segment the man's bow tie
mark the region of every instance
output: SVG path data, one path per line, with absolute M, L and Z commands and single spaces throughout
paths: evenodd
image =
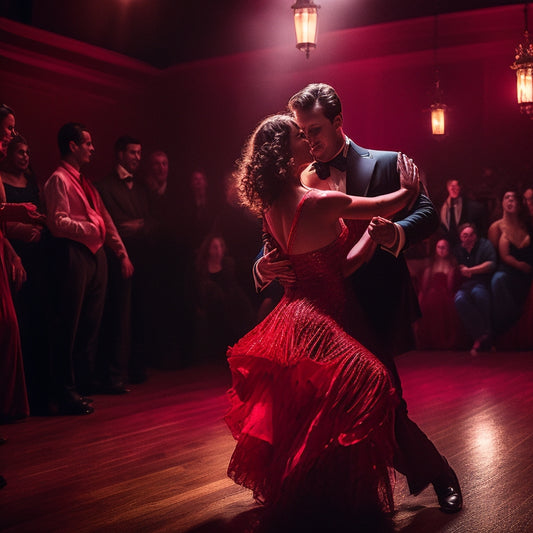
M 122 182 L 126 184 L 132 183 L 133 181 L 133 175 L 132 177 L 131 175 L 121 179 Z
M 313 163 L 313 167 L 319 178 L 319 179 L 323 180 L 327 179 L 330 175 L 330 165 L 336 168 L 342 172 L 346 171 L 347 164 L 347 160 L 344 156 L 342 150 L 335 158 L 330 161 L 326 162 L 317 161 Z

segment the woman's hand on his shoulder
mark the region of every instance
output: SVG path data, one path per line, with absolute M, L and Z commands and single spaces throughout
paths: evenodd
M 410 191 L 415 196 L 417 196 L 419 192 L 419 172 L 418 168 L 412 159 L 399 151 L 397 158 L 397 166 L 400 176 L 400 187 Z

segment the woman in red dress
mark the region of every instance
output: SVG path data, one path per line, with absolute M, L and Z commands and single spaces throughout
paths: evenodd
M 19 286 L 24 280 L 25 274 L 21 261 L 2 232 L 1 226 L 8 221 L 30 222 L 41 220 L 42 216 L 37 214 L 36 207 L 30 204 L 6 204 L 4 189 L 0 178 L 0 423 L 10 422 L 28 416 L 29 410 L 25 384 L 23 363 L 17 319 L 11 295 L 10 281 Z M 15 120 L 13 112 L 10 108 L 2 104 L 0 108 L 0 160 L 5 157 L 9 141 L 15 134 Z
M 430 265 L 424 269 L 419 296 L 419 300 L 422 313 L 422 318 L 417 321 L 415 327 L 418 349 L 435 349 L 448 350 L 457 349 L 464 334 L 462 334 L 462 327 L 454 303 L 454 295 L 458 284 L 459 276 L 456 260 L 451 253 L 449 242 L 445 239 L 439 239 L 435 246 L 435 252 Z
M 265 231 L 269 233 L 273 246 L 282 252 L 294 270 L 294 282 L 287 286 L 282 300 L 264 320 L 227 351 L 232 374 L 231 405 L 225 419 L 237 442 L 228 470 L 229 477 L 253 491 L 255 499 L 283 516 L 322 515 L 331 518 L 392 510 L 393 506 L 390 472 L 393 448 L 393 412 L 396 396 L 386 369 L 375 356 L 342 329 L 347 299 L 344 277 L 355 270 L 374 250 L 368 233 L 352 248 L 348 229 L 342 219 L 369 219 L 374 215 L 389 216 L 404 207 L 419 192 L 411 161 L 403 157 L 400 162 L 402 188 L 394 193 L 374 198 L 351 197 L 335 191 L 320 191 L 302 186 L 299 177 L 301 168 L 311 160 L 308 143 L 293 121 L 283 114 L 266 118 L 257 128 L 244 151 L 239 170 L 240 189 L 245 203 L 263 216 Z

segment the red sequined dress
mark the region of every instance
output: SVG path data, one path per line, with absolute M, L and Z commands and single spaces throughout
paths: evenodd
M 17 318 L 11 295 L 4 255 L 4 243 L 5 237 L 0 229 L 0 423 L 12 421 L 29 415 L 29 411 L 19 333 Z
M 340 324 L 345 311 L 346 290 L 341 270 L 350 240 L 349 231 L 341 220 L 338 238 L 325 247 L 298 255 L 291 254 L 291 242 L 307 194 L 298 207 L 287 244 L 289 257 L 297 278 L 296 284 L 287 290 L 277 307 L 258 325 L 227 351 L 234 384 L 229 392 L 231 407 L 225 419 L 237 443 L 228 468 L 228 474 L 235 482 L 252 490 L 257 501 L 269 505 L 318 505 L 353 511 L 370 509 L 393 510 L 391 472 L 393 446 L 393 413 L 396 397 L 385 367 L 367 350 L 344 331 Z

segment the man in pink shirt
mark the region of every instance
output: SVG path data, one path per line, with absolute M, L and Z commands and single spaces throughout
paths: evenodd
M 117 230 L 96 189 L 80 172 L 82 166 L 89 163 L 95 152 L 90 134 L 82 124 L 70 122 L 62 126 L 58 133 L 58 144 L 61 155 L 61 163 L 44 185 L 44 197 L 47 215 L 47 223 L 52 235 L 51 253 L 53 278 L 50 302 L 50 333 L 52 377 L 58 408 L 60 414 L 91 414 L 94 410 L 82 394 L 90 388 L 101 320 L 104 306 L 107 278 L 107 264 L 103 246 L 109 246 L 120 260 L 122 275 L 130 278 L 133 272 L 133 266 Z

